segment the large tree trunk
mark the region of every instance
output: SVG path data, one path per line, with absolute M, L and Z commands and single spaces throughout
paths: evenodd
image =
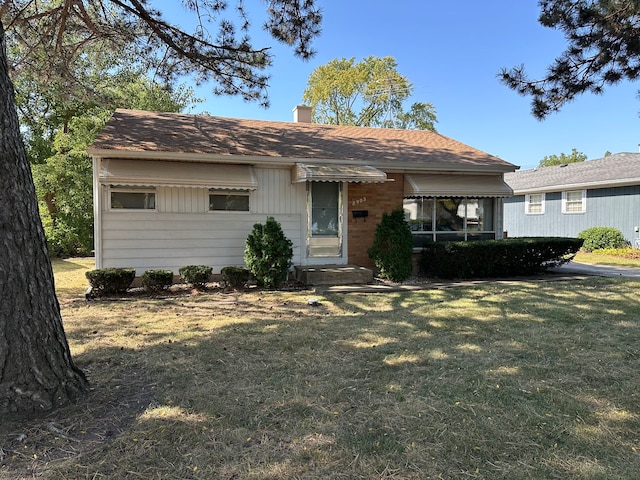
M 12 84 L 9 78 L 4 29 L 0 21 L 0 413 L 44 411 L 60 406 L 76 398 L 88 389 L 88 384 L 84 375 L 73 363 L 62 323 L 59 305 L 55 294 L 53 274 L 37 206 L 36 195 L 30 168 L 20 133 Z

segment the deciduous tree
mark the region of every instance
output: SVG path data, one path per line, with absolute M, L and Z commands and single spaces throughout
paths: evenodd
M 419 129 L 435 131 L 436 115 L 435 108 L 429 103 L 414 102 L 408 110 L 404 111 L 404 103 L 412 95 L 413 87 L 407 78 L 397 72 L 397 61 L 392 57 L 378 57 L 370 56 L 357 63 L 354 58 L 335 59 L 315 69 L 309 77 L 307 87 L 303 94 L 303 100 L 313 108 L 313 119 L 316 123 L 410 129 Z
M 541 167 L 557 165 L 565 165 L 563 164 L 582 162 L 587 159 L 587 155 L 579 151 L 575 148 L 573 148 L 570 154 L 562 153 L 558 155 L 552 155 L 546 156 L 539 162 L 539 166 Z
M 135 51 L 165 79 L 174 79 L 181 75 L 193 75 L 197 81 L 215 81 L 214 92 L 236 95 L 265 104 L 268 76 L 264 72 L 271 62 L 269 48 L 254 48 L 247 34 L 250 24 L 242 0 L 236 4 L 240 17 L 240 29 L 224 18 L 226 2 L 190 0 L 182 4 L 196 16 L 198 28 L 191 34 L 164 19 L 160 12 L 149 7 L 146 0 L 58 1 L 5 0 L 0 6 L 0 206 L 0 353 L 0 414 L 18 411 L 45 411 L 77 398 L 88 388 L 87 380 L 72 360 L 63 327 L 42 225 L 39 219 L 35 191 L 25 148 L 21 138 L 13 87 L 8 73 L 21 68 L 24 62 L 33 61 L 42 66 L 40 81 L 58 84 L 63 91 L 80 95 L 85 86 L 73 74 L 76 63 L 83 60 L 85 52 L 103 48 L 105 52 L 121 50 Z M 307 58 L 313 53 L 309 43 L 319 31 L 320 15 L 312 0 L 271 0 L 268 4 L 268 20 L 265 25 L 273 37 L 292 46 L 299 57 Z M 8 62 L 5 32 L 5 24 L 9 30 L 8 38 L 12 45 L 20 44 L 25 56 Z M 210 34 L 205 25 L 207 19 L 218 19 L 216 34 Z
M 30 158 L 41 214 L 50 255 L 57 256 L 85 255 L 93 250 L 92 162 L 86 150 L 116 108 L 128 108 L 157 111 L 178 112 L 200 100 L 194 97 L 193 89 L 182 86 L 175 88 L 158 84 L 141 75 L 134 77 L 128 76 L 113 78 L 108 95 L 96 100 L 95 105 L 87 104 L 77 106 L 72 117 L 64 117 L 64 124 L 55 124 L 55 117 L 48 120 L 45 125 L 36 125 L 40 131 L 47 129 L 53 133 L 52 139 L 38 137 L 30 128 L 31 143 L 47 147 L 43 149 L 32 149 L 32 153 L 50 151 L 52 155 L 44 159 Z M 51 99 L 50 105 L 57 111 L 64 111 L 63 107 L 56 104 L 62 100 Z M 30 105 L 23 110 L 32 110 Z

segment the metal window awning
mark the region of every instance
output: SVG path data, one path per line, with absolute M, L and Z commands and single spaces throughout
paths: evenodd
M 513 195 L 513 191 L 503 180 L 502 175 L 471 175 L 433 174 L 431 175 L 405 175 L 404 190 L 404 195 L 409 197 L 414 196 L 441 197 L 509 197 Z
M 253 167 L 248 165 L 238 165 L 180 162 L 143 160 L 111 159 L 104 159 L 99 174 L 99 182 L 105 184 L 132 186 L 155 186 L 178 187 L 209 188 L 239 190 L 255 190 L 258 185 L 256 176 Z
M 343 182 L 366 183 L 382 183 L 387 181 L 387 177 L 386 173 L 376 168 L 365 165 L 343 165 L 323 164 L 325 165 L 298 163 L 292 167 L 292 183 L 298 183 L 307 181 L 326 182 Z

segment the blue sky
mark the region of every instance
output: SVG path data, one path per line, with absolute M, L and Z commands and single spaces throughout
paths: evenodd
M 474 0 L 443 1 L 435 0 L 317 0 L 323 11 L 323 33 L 315 40 L 316 56 L 307 62 L 295 58 L 288 47 L 277 45 L 259 29 L 264 2 L 244 2 L 252 9 L 255 29 L 252 35 L 257 46 L 272 46 L 276 58 L 272 67 L 269 94 L 271 105 L 269 110 L 233 97 L 215 97 L 206 85 L 196 90 L 197 95 L 207 99 L 189 112 L 205 111 L 217 116 L 286 121 L 292 120 L 292 108 L 301 102 L 308 78 L 314 69 L 336 58 L 394 57 L 398 64 L 397 70 L 414 84 L 414 92 L 410 101 L 432 102 L 437 112 L 437 132 L 502 158 L 524 169 L 534 168 L 544 156 L 570 152 L 574 148 L 593 159 L 602 157 L 605 152 L 637 152 L 640 141 L 640 102 L 637 97 L 638 85 L 627 83 L 609 89 L 601 96 L 583 95 L 543 121 L 533 119 L 528 100 L 499 83 L 497 76 L 501 69 L 524 64 L 532 77 L 541 77 L 548 66 L 564 49 L 564 38 L 560 32 L 542 27 L 537 21 L 539 10 L 537 0 L 490 0 L 482 2 Z M 174 0 L 158 0 L 153 3 L 163 10 L 167 19 L 180 22 L 181 11 Z

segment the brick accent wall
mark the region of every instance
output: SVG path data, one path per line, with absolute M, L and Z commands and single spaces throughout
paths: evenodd
M 375 266 L 367 255 L 367 251 L 373 243 L 376 228 L 382 217 L 383 212 L 389 213 L 395 209 L 402 207 L 404 186 L 404 174 L 388 174 L 387 178 L 392 180 L 385 183 L 348 183 L 348 263 L 370 268 Z M 365 218 L 353 218 L 352 210 L 367 210 L 369 215 Z

